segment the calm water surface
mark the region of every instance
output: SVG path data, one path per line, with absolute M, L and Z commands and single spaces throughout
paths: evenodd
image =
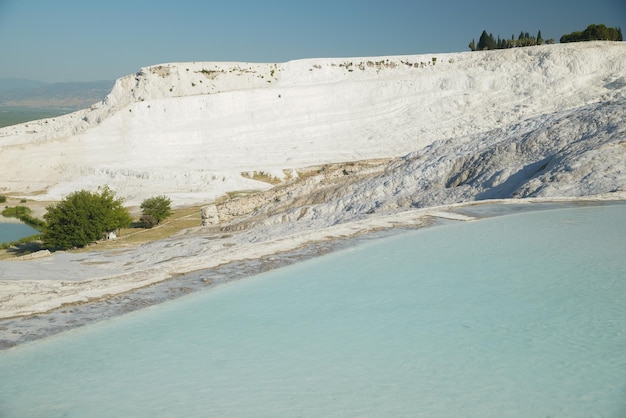
M 37 234 L 40 232 L 33 228 L 28 225 L 21 223 L 5 223 L 0 220 L 0 244 L 8 242 L 16 241 L 22 238 Z
M 626 416 L 626 204 L 523 213 L 408 232 L 201 292 L 130 314 L 0 352 L 0 417 L 196 416 L 277 417 L 312 416 L 391 416 L 546 417 Z

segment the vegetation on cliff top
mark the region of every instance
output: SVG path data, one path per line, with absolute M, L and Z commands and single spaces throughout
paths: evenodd
M 516 40 L 515 35 L 511 35 L 511 38 L 501 38 L 499 34 L 496 39 L 493 35 L 484 29 L 476 45 L 474 38 L 468 45 L 472 51 L 476 51 L 511 48 L 555 43 L 554 39 L 543 40 L 540 29 L 535 37 L 527 32 L 520 32 Z M 561 36 L 560 43 L 600 40 L 615 41 L 623 41 L 621 28 L 609 28 L 602 24 L 591 24 L 583 32 L 574 32 Z

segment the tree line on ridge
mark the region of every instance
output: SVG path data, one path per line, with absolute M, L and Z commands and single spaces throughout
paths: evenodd
M 543 40 L 540 29 L 535 37 L 527 32 L 522 31 L 516 39 L 514 34 L 509 38 L 501 38 L 499 34 L 496 40 L 493 35 L 483 30 L 477 45 L 474 39 L 468 45 L 472 51 L 476 51 L 511 48 L 555 43 L 554 39 Z M 591 24 L 583 32 L 574 32 L 561 36 L 560 43 L 587 41 L 596 40 L 623 41 L 621 28 L 609 28 L 602 24 Z

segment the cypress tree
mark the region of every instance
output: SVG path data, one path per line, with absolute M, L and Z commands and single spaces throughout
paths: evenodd
M 480 51 L 488 49 L 488 35 L 485 29 L 483 31 L 479 39 L 478 45 L 477 49 Z
M 493 36 L 494 35 L 490 33 L 488 39 L 488 49 L 491 50 L 496 49 L 496 42 Z

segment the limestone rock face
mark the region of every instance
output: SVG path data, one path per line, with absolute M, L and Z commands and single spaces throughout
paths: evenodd
M 220 220 L 219 214 L 216 205 L 208 205 L 201 208 L 201 212 L 202 226 L 209 226 L 219 224 Z
M 89 108 L 65 116 L 0 128 L 0 194 L 22 196 L 43 201 L 58 201 L 74 191 L 108 185 L 132 207 L 150 196 L 166 194 L 175 205 L 201 205 L 234 192 L 263 191 L 273 185 L 242 173 L 264 173 L 282 181 L 284 174 L 317 165 L 399 157 L 424 150 L 441 141 L 473 141 L 476 135 L 512 127 L 530 119 L 575 109 L 594 103 L 614 101 L 626 96 L 626 42 L 581 42 L 492 51 L 381 57 L 308 59 L 275 64 L 197 62 L 164 64 L 148 67 L 118 80 L 107 98 Z M 468 157 L 463 173 L 449 180 L 449 188 L 458 191 L 473 181 L 473 161 Z
M 240 209 L 227 219 L 238 218 L 237 230 L 251 227 L 272 229 L 275 234 L 281 229 L 291 230 L 323 227 L 362 219 L 379 214 L 389 214 L 411 209 L 481 200 L 520 198 L 564 198 L 593 197 L 626 199 L 626 119 L 626 98 L 612 101 L 595 103 L 575 109 L 532 118 L 515 125 L 461 138 L 437 141 L 424 149 L 373 167 L 355 165 L 350 173 L 340 166 L 288 186 L 251 196 L 249 200 L 238 200 L 217 209 L 226 213 L 236 207 Z

